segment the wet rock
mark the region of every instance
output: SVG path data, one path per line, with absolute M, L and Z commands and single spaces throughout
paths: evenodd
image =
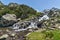
M 13 20 L 9 21 L 4 19 L 3 21 L 1 18 L 0 23 L 0 27 L 7 27 L 11 26 L 15 23 L 17 22 L 15 21 L 11 21 Z
M 27 28 L 30 24 L 31 23 L 27 21 L 25 22 L 20 22 L 16 23 L 13 25 L 13 29 L 22 29 L 23 27 L 23 29 Z

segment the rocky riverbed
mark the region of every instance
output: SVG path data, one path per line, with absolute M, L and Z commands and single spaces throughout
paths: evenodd
M 18 32 L 17 30 L 17 32 L 9 28 L 0 28 L 0 40 L 25 40 L 25 35 L 30 32 L 26 30 L 27 31 L 22 31 Z
M 44 16 L 38 19 L 38 18 L 33 18 L 33 19 L 27 21 L 27 20 L 26 21 L 20 21 L 20 20 L 19 21 L 16 19 L 16 15 L 7 14 L 2 16 L 2 18 L 1 18 L 1 23 L 3 27 L 0 28 L 0 40 L 25 40 L 25 35 L 27 35 L 29 32 L 34 32 L 35 30 L 38 30 L 39 27 L 41 26 L 41 23 L 43 23 L 43 20 L 45 18 L 46 21 L 48 19 L 48 16 L 47 15 L 44 15 Z M 46 16 L 47 18 L 45 18 Z M 13 18 L 14 20 L 12 20 Z M 11 23 L 13 23 L 12 25 Z M 5 27 L 4 29 L 3 27 Z M 8 26 L 10 26 L 8 27 Z M 40 26 L 38 27 L 38 26 Z M 8 15 L 9 15 L 9 16 Z M 8 17 L 7 16 L 8 16 Z M 15 16 L 15 17 L 14 17 Z M 6 17 L 7 17 L 7 18 Z M 6 18 L 6 19 L 5 18 Z M 11 19 L 10 19 L 11 18 Z M 8 19 L 9 19 L 9 20 Z M 7 21 L 8 21 L 8 22 Z M 41 22 L 40 22 L 41 21 Z M 5 26 L 6 26 L 6 27 Z

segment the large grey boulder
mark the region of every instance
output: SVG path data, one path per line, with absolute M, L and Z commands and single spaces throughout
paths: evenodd
M 12 21 L 11 19 L 11 21 L 5 20 L 0 20 L 0 27 L 7 27 L 12 26 L 15 22 L 16 24 L 16 21 Z
M 16 15 L 14 14 L 5 14 L 7 15 L 3 15 L 2 18 L 10 21 L 11 20 L 16 21 L 17 19 L 16 20 Z
M 0 27 L 7 27 L 11 26 L 15 23 L 17 22 L 16 15 L 14 14 L 5 14 L 7 15 L 3 15 L 0 20 Z

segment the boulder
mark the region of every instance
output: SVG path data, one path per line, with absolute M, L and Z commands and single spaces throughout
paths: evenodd
M 3 34 L 5 35 L 0 36 L 0 39 L 3 39 L 8 37 L 8 34 Z
M 0 27 L 7 27 L 12 26 L 15 22 L 16 24 L 16 21 L 12 21 L 11 19 L 11 21 L 5 20 L 0 20 Z
M 14 14 L 5 14 L 7 15 L 3 15 L 2 18 L 7 20 L 10 21 L 11 20 L 16 21 L 17 19 L 16 20 L 16 15 Z
M 0 27 L 7 27 L 11 26 L 15 23 L 17 22 L 16 15 L 14 14 L 5 14 L 7 15 L 3 15 L 0 20 Z

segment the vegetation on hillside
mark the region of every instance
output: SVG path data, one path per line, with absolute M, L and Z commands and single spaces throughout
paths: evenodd
M 31 7 L 27 6 L 28 5 L 14 3 L 9 3 L 8 5 L 4 5 L 1 1 L 0 3 L 0 17 L 3 15 L 8 13 L 9 14 L 16 14 L 17 18 L 19 18 L 23 19 L 28 18 L 32 15 L 37 16 L 41 14 L 40 11 L 38 14 L 36 10 Z

